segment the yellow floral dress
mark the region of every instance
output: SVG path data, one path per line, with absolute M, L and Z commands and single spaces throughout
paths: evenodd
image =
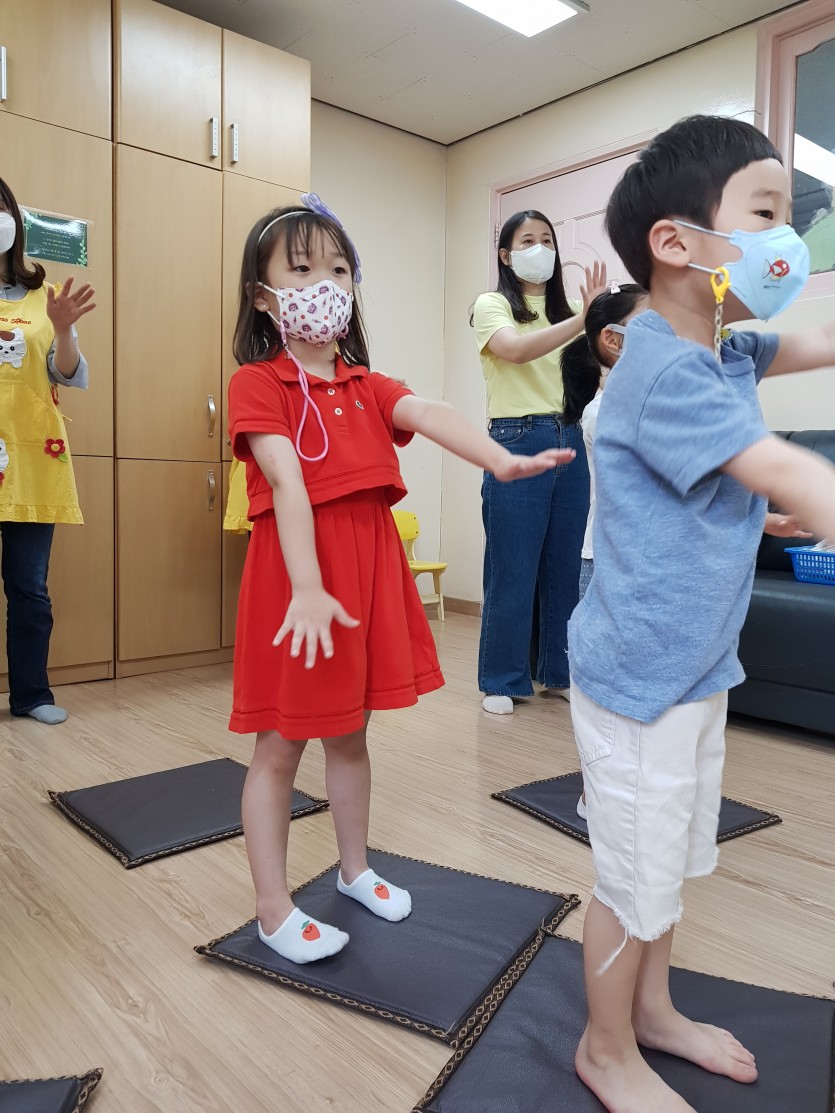
M 60 411 L 57 388 L 51 386 L 47 372 L 47 356 L 54 339 L 54 330 L 47 314 L 47 288 L 29 291 L 19 302 L 0 299 L 0 521 L 83 524 L 64 419 Z

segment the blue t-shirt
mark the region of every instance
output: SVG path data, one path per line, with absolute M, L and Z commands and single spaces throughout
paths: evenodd
M 756 387 L 778 350 L 778 336 L 738 332 L 722 345 L 722 366 L 705 346 L 678 338 L 667 320 L 650 310 L 628 324 L 624 352 L 609 377 L 598 416 L 594 448 L 597 506 L 593 538 L 595 569 L 590 587 L 568 624 L 571 679 L 598 705 L 649 724 L 673 705 L 704 699 L 741 682 L 745 677 L 737 656 L 738 639 L 750 599 L 756 554 L 764 523 L 766 501 L 717 469 L 768 434 L 759 403 Z

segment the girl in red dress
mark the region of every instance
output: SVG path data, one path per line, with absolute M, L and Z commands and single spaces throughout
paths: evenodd
M 406 707 L 443 684 L 434 642 L 389 508 L 406 494 L 393 445 L 405 446 L 417 431 L 505 481 L 534 475 L 572 459 L 572 452 L 548 451 L 535 457 L 513 456 L 442 403 L 418 399 L 402 384 L 368 369 L 367 344 L 354 288 L 360 277 L 358 255 L 338 220 L 311 194 L 299 206 L 271 211 L 253 226 L 244 251 L 234 355 L 241 365 L 229 387 L 229 428 L 235 457 L 246 462 L 249 515 L 253 525 L 240 596 L 234 668 L 234 704 L 229 728 L 239 733 L 256 732 L 255 749 L 243 793 L 243 820 L 261 940 L 289 960 L 303 964 L 337 953 L 348 941 L 348 935 L 295 909 L 287 884 L 286 859 L 293 781 L 308 738 L 321 737 L 325 749 L 327 790 L 341 856 L 338 890 L 387 920 L 400 921 L 412 911 L 410 894 L 369 869 L 366 855 L 371 777 L 365 734 L 371 710 Z

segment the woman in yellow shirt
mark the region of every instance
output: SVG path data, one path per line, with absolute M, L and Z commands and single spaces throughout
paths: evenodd
M 47 573 L 55 523 L 82 524 L 64 420 L 59 407 L 57 384 L 87 386 L 87 367 L 79 351 L 73 324 L 93 307 L 93 289 L 87 284 L 73 292 L 70 278 L 62 289 L 45 284 L 45 271 L 38 263 L 28 268 L 24 261 L 24 235 L 20 210 L 9 187 L 0 178 L 0 538 L 2 542 L 2 574 L 7 603 L 7 648 L 10 710 L 14 716 L 30 716 L 49 725 L 65 721 L 67 712 L 56 706 L 47 679 L 47 659 L 53 618 L 47 587 Z
M 566 425 L 561 418 L 564 402 L 559 358 L 562 347 L 583 331 L 586 306 L 606 287 L 605 265 L 587 269 L 581 303 L 569 303 L 565 292 L 554 230 L 546 215 L 529 209 L 507 219 L 499 238 L 497 291 L 480 295 L 474 306 L 473 318 L 486 385 L 490 436 L 515 454 L 533 455 L 547 448 L 575 449 L 576 460 L 545 475 L 506 487 L 485 472 L 482 490 L 485 535 L 484 592 L 479 659 L 479 683 L 485 710 L 495 714 L 513 713 L 513 699 L 533 695 L 530 655 L 535 592 L 539 593 L 539 646 L 535 678 L 548 689 L 568 694 L 567 622 L 577 602 L 582 543 L 589 504 L 589 478 L 581 430 L 576 424 Z

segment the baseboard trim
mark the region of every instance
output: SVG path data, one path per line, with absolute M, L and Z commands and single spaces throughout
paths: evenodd
M 234 649 L 230 647 L 216 650 L 171 656 L 132 660 L 116 660 L 116 677 L 121 678 L 209 665 L 227 663 L 233 661 Z
M 475 617 L 480 617 L 482 606 L 480 601 L 463 599 L 444 595 L 444 603 L 446 610 Z

